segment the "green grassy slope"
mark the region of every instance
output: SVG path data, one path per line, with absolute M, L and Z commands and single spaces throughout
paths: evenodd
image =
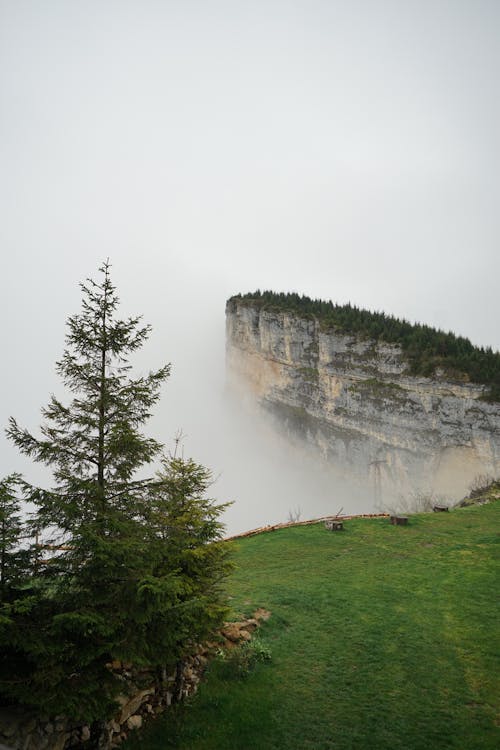
M 469 507 L 442 514 L 425 514 L 411 517 L 409 527 L 394 527 L 385 519 L 348 521 L 344 532 L 330 533 L 321 525 L 290 528 L 235 542 L 237 568 L 230 583 L 235 613 L 250 613 L 259 605 L 272 611 L 272 616 L 257 636 L 272 649 L 272 662 L 259 664 L 245 679 L 230 674 L 223 663 L 213 663 L 194 701 L 159 720 L 139 737 L 128 741 L 126 748 L 204 750 L 290 749 L 381 750 L 493 749 L 500 746 L 499 695 L 498 565 L 500 503 Z

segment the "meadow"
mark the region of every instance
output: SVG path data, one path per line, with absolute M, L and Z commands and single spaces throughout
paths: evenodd
M 422 750 L 493 750 L 500 746 L 499 681 L 499 542 L 500 500 L 490 504 L 411 516 L 408 526 L 392 526 L 387 519 L 354 519 L 346 522 L 343 532 L 328 532 L 322 524 L 288 528 L 232 542 L 236 567 L 229 582 L 233 620 L 262 606 L 273 614 L 255 634 L 257 649 L 272 655 L 270 660 L 258 661 L 248 673 L 234 668 L 234 662 L 220 657 L 212 662 L 196 696 L 161 717 L 126 742 L 126 750 L 164 750 L 171 747 L 186 750 Z

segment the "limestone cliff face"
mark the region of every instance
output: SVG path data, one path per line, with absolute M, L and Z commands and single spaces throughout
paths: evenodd
M 500 405 L 481 401 L 483 386 L 410 376 L 401 347 L 358 338 L 338 332 L 323 332 L 318 322 L 292 313 L 267 311 L 246 300 L 230 299 L 226 311 L 227 372 L 261 403 L 271 409 L 285 426 L 319 448 L 327 460 L 348 471 L 370 477 L 376 498 L 388 488 L 395 492 L 406 492 L 410 489 L 452 493 L 464 491 L 477 474 L 499 475 L 500 471 Z

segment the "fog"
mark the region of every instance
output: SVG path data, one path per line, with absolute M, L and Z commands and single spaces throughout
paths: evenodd
M 150 340 L 134 361 L 139 370 L 172 361 L 173 371 L 148 430 L 170 447 L 178 428 L 185 432 L 184 451 L 215 471 L 214 497 L 235 502 L 226 516 L 230 532 L 284 519 L 299 506 L 303 516 L 367 508 L 367 494 L 357 482 L 348 486 L 274 431 L 265 419 L 226 399 L 224 364 L 224 304 L 231 294 L 262 288 L 303 293 L 380 310 L 466 335 L 478 344 L 499 348 L 499 103 L 497 91 L 500 6 L 490 0 L 427 2 L 212 2 L 109 1 L 77 3 L 0 1 L 0 169 L 2 288 L 0 299 L 2 368 L 0 425 L 12 414 L 24 425 L 35 428 L 51 392 L 62 393 L 53 365 L 63 352 L 65 319 L 81 305 L 78 284 L 109 256 L 124 315 L 140 313 L 154 326 Z M 32 481 L 47 481 L 46 473 L 26 460 L 2 437 L 0 444 L 0 474 L 20 469 Z

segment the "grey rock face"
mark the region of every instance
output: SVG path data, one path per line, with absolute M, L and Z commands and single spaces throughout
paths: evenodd
M 362 339 L 338 332 L 322 332 L 318 321 L 285 312 L 267 311 L 238 300 L 229 300 L 226 312 L 227 373 L 247 392 L 279 416 L 280 422 L 318 448 L 327 460 L 351 473 L 371 477 L 375 498 L 388 488 L 393 493 L 415 490 L 448 494 L 464 492 L 477 474 L 499 475 L 500 471 L 500 405 L 479 400 L 485 389 L 479 385 L 411 376 L 400 346 Z

